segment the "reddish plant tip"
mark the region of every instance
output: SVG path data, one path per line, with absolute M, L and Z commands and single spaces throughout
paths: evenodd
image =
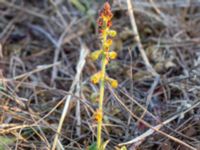
M 111 8 L 109 3 L 107 2 L 105 2 L 104 7 L 105 10 L 110 10 Z
M 103 32 L 107 29 L 105 28 L 109 29 L 112 25 L 112 21 L 111 20 L 113 16 L 112 12 L 111 11 L 111 7 L 109 3 L 107 2 L 105 2 L 103 6 L 103 8 L 100 12 L 99 17 L 97 21 L 97 22 L 99 29 L 99 33 L 102 34 L 103 34 Z
M 102 18 L 107 17 L 109 21 L 111 19 L 113 15 L 111 11 L 111 7 L 109 3 L 107 1 L 104 5 L 102 10 L 101 10 L 99 15 L 101 19 Z
M 100 17 L 97 21 L 97 23 L 99 27 L 103 26 L 103 21 Z
M 104 30 L 100 29 L 97 31 L 101 34 L 104 32 L 102 31 Z
M 107 23 L 107 27 L 111 27 L 112 25 L 112 21 L 108 21 Z

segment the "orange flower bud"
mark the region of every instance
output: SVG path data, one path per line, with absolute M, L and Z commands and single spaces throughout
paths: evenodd
M 106 10 L 110 10 L 111 8 L 109 3 L 107 1 L 104 5 L 104 9 Z
M 103 26 L 103 21 L 100 17 L 97 22 L 99 27 Z
M 105 23 L 106 26 L 109 27 L 112 25 L 111 19 L 113 16 L 113 14 L 112 14 L 110 5 L 107 1 L 104 5 L 103 9 L 101 10 L 99 16 L 99 20 L 101 20 L 102 19 Z M 98 22 L 99 27 L 100 26 L 102 26 L 102 23 L 99 24 Z
M 112 21 L 108 21 L 107 23 L 107 27 L 110 28 L 112 25 Z

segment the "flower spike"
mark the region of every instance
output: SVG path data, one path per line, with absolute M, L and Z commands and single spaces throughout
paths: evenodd
M 93 60 L 98 60 L 96 59 L 101 58 L 101 71 L 91 76 L 91 82 L 95 84 L 100 84 L 99 101 L 99 108 L 95 111 L 94 116 L 94 117 L 98 124 L 97 131 L 97 148 L 95 149 L 101 149 L 102 142 L 101 140 L 101 136 L 103 112 L 103 103 L 105 88 L 105 82 L 107 81 L 113 88 L 117 88 L 118 87 L 118 83 L 117 80 L 110 78 L 106 76 L 106 67 L 109 62 L 109 60 L 112 60 L 116 58 L 117 57 L 117 53 L 113 51 L 110 52 L 110 48 L 113 42 L 113 40 L 111 38 L 116 36 L 117 32 L 114 30 L 112 30 L 110 29 L 112 25 L 112 21 L 113 13 L 112 15 L 110 4 L 107 2 L 106 2 L 103 7 L 103 8 L 100 12 L 99 17 L 97 21 L 98 27 L 99 36 L 101 41 L 101 50 L 99 50 L 92 52 L 90 56 Z

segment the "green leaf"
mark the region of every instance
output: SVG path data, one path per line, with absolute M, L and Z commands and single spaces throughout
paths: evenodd
M 0 136 L 0 150 L 4 150 L 8 148 L 8 145 L 14 143 L 15 139 L 13 138 L 12 138 L 5 136 Z
M 2 84 L 0 84 L 0 91 L 2 91 L 4 89 Z
M 86 9 L 82 3 L 78 0 L 70 0 L 71 2 L 80 12 L 85 13 L 86 11 Z
M 126 150 L 128 149 L 124 146 L 119 149 L 121 150 Z
M 108 140 L 104 142 L 103 142 L 100 147 L 99 149 L 97 147 L 97 143 L 96 142 L 90 145 L 88 150 L 99 150 L 105 150 L 107 145 L 109 142 L 109 140 Z
M 104 142 L 101 146 L 100 150 L 105 150 L 107 145 L 109 142 L 109 140 L 108 140 Z
M 88 150 L 97 150 L 97 143 L 95 142 L 90 145 Z

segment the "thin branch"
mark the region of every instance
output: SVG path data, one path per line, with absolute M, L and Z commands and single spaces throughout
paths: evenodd
M 138 31 L 134 15 L 133 10 L 132 3 L 131 5 L 131 0 L 127 0 L 128 10 L 129 15 L 133 31 L 134 37 L 134 39 L 137 43 L 138 48 L 141 54 L 147 68 L 149 72 L 151 72 L 154 76 L 158 76 L 158 75 L 150 63 L 148 59 L 141 43 L 141 42 Z
M 75 88 L 75 86 L 79 83 L 80 79 L 80 76 L 84 66 L 85 65 L 86 57 L 88 55 L 89 51 L 85 45 L 84 46 L 83 44 L 81 49 L 79 61 L 76 68 L 77 72 L 70 89 L 70 93 L 74 92 Z M 66 100 L 65 103 L 62 113 L 59 123 L 57 130 L 57 132 L 55 136 L 52 148 L 52 150 L 55 150 L 57 145 L 58 146 L 59 146 L 58 142 L 59 138 L 59 134 L 60 135 L 64 120 L 67 114 L 69 105 L 72 97 L 72 95 L 69 95 Z

